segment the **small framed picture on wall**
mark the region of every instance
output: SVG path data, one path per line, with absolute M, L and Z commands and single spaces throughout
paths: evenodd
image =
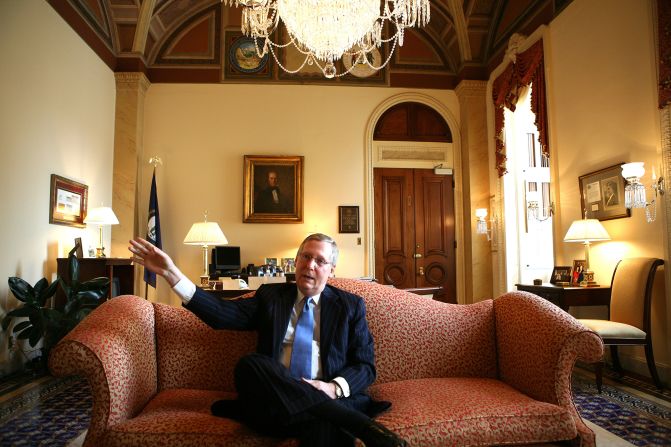
M 339 233 L 360 233 L 359 220 L 359 206 L 338 206 L 339 218 Z

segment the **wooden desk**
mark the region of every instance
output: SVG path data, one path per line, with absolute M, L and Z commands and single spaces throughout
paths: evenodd
M 569 307 L 574 306 L 593 306 L 602 305 L 609 306 L 610 300 L 610 287 L 562 287 L 551 284 L 535 285 L 516 284 L 517 290 L 530 292 L 548 300 L 562 309 L 568 312 Z

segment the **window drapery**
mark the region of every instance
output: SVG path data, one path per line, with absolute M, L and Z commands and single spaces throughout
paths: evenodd
M 544 72 L 543 45 L 541 39 L 527 50 L 516 55 L 516 60 L 507 67 L 502 74 L 494 80 L 492 94 L 495 107 L 495 119 L 496 167 L 499 176 L 503 176 L 507 172 L 506 165 L 506 153 L 504 137 L 504 107 L 514 111 L 516 103 L 523 88 L 532 84 L 531 101 L 531 108 L 535 116 L 535 124 L 538 129 L 541 151 L 544 157 L 549 157 L 547 121 L 546 90 Z
M 660 1 L 657 3 L 658 13 L 658 34 L 659 56 L 659 108 L 662 109 L 671 104 L 671 4 L 667 1 Z

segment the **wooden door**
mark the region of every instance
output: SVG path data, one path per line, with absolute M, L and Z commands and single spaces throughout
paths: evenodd
M 442 287 L 442 292 L 434 297 L 443 301 L 456 302 L 456 276 L 455 231 L 453 188 L 453 176 L 434 175 L 432 170 L 417 169 L 375 168 L 374 173 L 375 203 L 375 258 L 376 278 L 380 283 L 393 285 L 398 288 L 413 288 Z

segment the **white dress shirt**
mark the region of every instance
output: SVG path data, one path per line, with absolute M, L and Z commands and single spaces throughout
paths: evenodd
M 281 362 L 285 367 L 289 368 L 294 338 L 294 334 L 296 325 L 304 304 L 303 300 L 304 296 L 298 289 L 297 296 L 292 311 L 290 320 L 283 341 L 281 352 Z M 320 338 L 320 294 L 312 297 L 315 303 L 314 312 L 314 332 L 312 349 L 311 378 L 321 379 Z M 186 306 L 196 292 L 196 285 L 187 278 L 182 276 L 180 280 L 173 286 L 173 290 L 181 299 Z M 337 377 L 332 380 L 339 385 L 343 392 L 344 397 L 349 397 L 350 391 L 347 381 L 342 377 Z

